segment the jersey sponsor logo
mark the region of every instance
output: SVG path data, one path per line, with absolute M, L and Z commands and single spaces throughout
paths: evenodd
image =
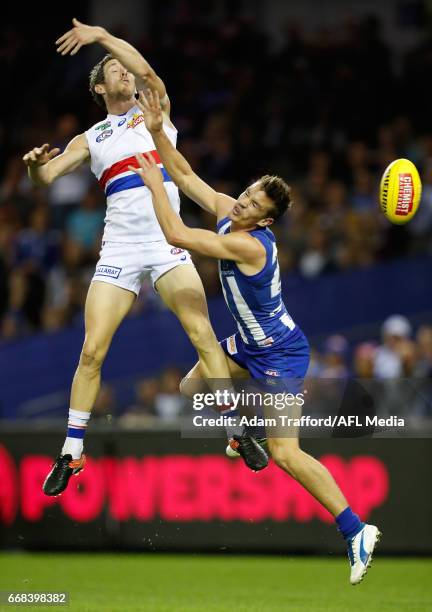
M 184 249 L 177 247 L 173 247 L 170 252 L 171 252 L 172 255 L 176 255 L 179 254 L 184 253 Z
M 126 121 L 127 120 L 126 117 L 124 118 L 117 123 L 118 127 L 121 127 Z
M 122 269 L 121 267 L 102 265 L 98 265 L 95 272 L 95 276 L 105 276 L 113 278 L 118 278 Z
M 229 354 L 232 355 L 237 354 L 238 350 L 236 344 L 236 342 L 235 335 L 231 335 L 227 340 L 227 349 Z
M 141 113 L 134 113 L 131 120 L 127 122 L 127 128 L 134 128 L 141 123 L 144 122 L 144 115 Z
M 274 377 L 279 377 L 280 375 L 280 373 L 278 371 L 274 370 L 266 370 L 265 373 L 266 375 Z
M 106 129 L 111 127 L 111 122 L 109 121 L 106 122 L 101 124 L 96 127 L 95 130 L 102 130 L 102 131 L 106 130 Z
M 104 131 L 96 138 L 96 142 L 101 142 L 104 140 L 108 138 L 113 134 L 113 130 L 111 129 L 109 129 Z

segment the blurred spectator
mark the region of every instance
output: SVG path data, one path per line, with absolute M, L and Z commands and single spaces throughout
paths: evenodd
M 416 337 L 418 348 L 418 361 L 415 367 L 415 375 L 422 377 L 432 377 L 432 325 L 424 325 L 419 328 Z
M 63 229 L 70 213 L 76 209 L 90 186 L 91 176 L 88 166 L 84 165 L 72 174 L 68 174 L 59 178 L 51 184 L 48 190 L 48 197 L 52 210 L 54 227 L 58 229 Z M 56 129 L 51 142 L 52 147 L 59 147 L 62 153 L 66 146 L 80 131 L 79 121 L 76 115 L 69 113 L 60 116 L 57 121 Z
M 375 355 L 374 374 L 377 378 L 397 378 L 403 376 L 404 372 L 404 360 L 411 360 L 411 351 L 408 342 L 412 332 L 411 324 L 405 317 L 398 315 L 391 315 L 384 323 L 381 330 L 383 343 L 378 348 Z
M 377 198 L 377 192 L 373 177 L 370 172 L 363 168 L 359 168 L 354 175 L 354 184 L 350 199 L 353 208 L 361 212 L 366 211 L 366 212 L 375 210 Z
M 409 231 L 415 239 L 412 247 L 415 252 L 420 252 L 425 250 L 432 251 L 432 159 L 428 158 L 421 176 L 422 182 L 422 194 L 421 205 L 416 215 L 407 226 Z
M 136 385 L 136 402 L 126 410 L 128 414 L 132 414 L 150 416 L 155 416 L 155 405 L 160 386 L 158 378 L 150 377 L 138 381 Z
M 185 405 L 185 400 L 179 392 L 179 387 L 182 377 L 181 373 L 176 367 L 169 367 L 161 374 L 160 387 L 155 399 L 155 412 L 160 419 L 165 422 L 175 421 L 180 416 Z
M 92 187 L 85 195 L 79 208 L 71 212 L 66 222 L 64 249 L 65 263 L 73 268 L 82 266 L 83 264 L 94 265 L 98 258 L 103 230 L 103 223 L 105 214 L 101 206 L 99 191 Z
M 354 354 L 353 365 L 354 377 L 361 378 L 372 378 L 374 374 L 375 355 L 377 350 L 376 344 L 372 342 L 364 342 L 356 347 Z
M 328 236 L 317 224 L 316 227 L 311 230 L 307 242 L 307 246 L 304 253 L 300 256 L 299 266 L 301 273 L 306 277 L 315 277 L 331 269 L 331 264 L 328 249 Z
M 159 381 L 155 376 L 138 380 L 135 386 L 136 402 L 131 405 L 119 419 L 120 426 L 131 430 L 135 427 L 150 426 L 158 421 L 158 418 L 155 411 L 155 404 L 157 395 L 159 391 Z
M 66 326 L 76 324 L 82 325 L 83 313 L 82 306 L 85 302 L 89 282 L 90 278 L 84 278 L 77 274 L 72 274 L 69 276 L 62 276 L 59 278 L 54 278 L 52 284 L 49 288 L 49 297 L 52 297 L 46 301 L 45 307 L 43 312 L 45 329 L 51 332 L 56 331 Z
M 114 387 L 106 382 L 102 382 L 101 386 L 92 411 L 92 421 L 96 420 L 103 421 L 110 423 L 115 416 L 117 411 L 117 402 Z
M 348 350 L 349 346 L 346 338 L 340 335 L 332 335 L 325 340 L 323 355 L 323 361 L 321 370 L 319 374 L 320 378 L 335 379 L 342 379 L 347 377 L 349 372 L 348 367 L 346 362 L 348 354 Z
M 39 206 L 33 212 L 30 217 L 29 227 L 21 230 L 16 235 L 12 249 L 12 254 L 14 265 L 9 278 L 9 307 L 3 323 L 3 335 L 8 338 L 40 329 L 43 323 L 42 312 L 45 299 L 47 277 L 53 268 L 59 263 L 60 255 L 60 238 L 56 231 L 50 229 L 48 223 L 48 213 L 46 208 Z

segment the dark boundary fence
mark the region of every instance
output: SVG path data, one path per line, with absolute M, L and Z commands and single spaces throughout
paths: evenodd
M 20 431 L 0 434 L 0 544 L 3 549 L 71 549 L 233 551 L 342 553 L 344 549 L 331 517 L 294 481 L 273 464 L 259 474 L 251 473 L 240 460 L 230 460 L 224 456 L 224 442 L 220 439 L 183 439 L 174 431 L 106 432 L 91 432 L 87 440 L 88 466 L 62 496 L 54 499 L 42 495 L 41 486 L 62 437 L 59 433 Z M 325 463 L 342 487 L 354 509 L 367 521 L 379 525 L 384 534 L 380 550 L 385 553 L 404 553 L 427 554 L 432 552 L 432 496 L 430 485 L 432 440 L 363 439 L 347 440 L 306 440 L 303 447 Z

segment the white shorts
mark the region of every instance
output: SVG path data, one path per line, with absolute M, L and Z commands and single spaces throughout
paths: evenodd
M 146 243 L 123 243 L 103 241 L 99 260 L 92 281 L 103 281 L 131 291 L 138 295 L 144 279 L 149 278 L 154 286 L 157 280 L 164 274 L 179 265 L 193 264 L 192 260 L 188 251 L 169 245 L 166 240 Z

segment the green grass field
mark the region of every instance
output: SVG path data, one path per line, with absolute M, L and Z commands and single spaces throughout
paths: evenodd
M 239 612 L 308 611 L 414 611 L 425 612 L 432 609 L 432 559 L 420 559 L 376 558 L 364 582 L 353 588 L 348 581 L 348 562 L 341 558 L 304 557 L 170 555 L 156 554 L 17 554 L 0 554 L 0 590 L 27 591 L 69 591 L 70 606 L 18 606 L 26 610 L 61 610 L 83 612 L 225 612 L 230 609 Z M 0 608 L 12 610 L 19 607 L 7 605 Z

